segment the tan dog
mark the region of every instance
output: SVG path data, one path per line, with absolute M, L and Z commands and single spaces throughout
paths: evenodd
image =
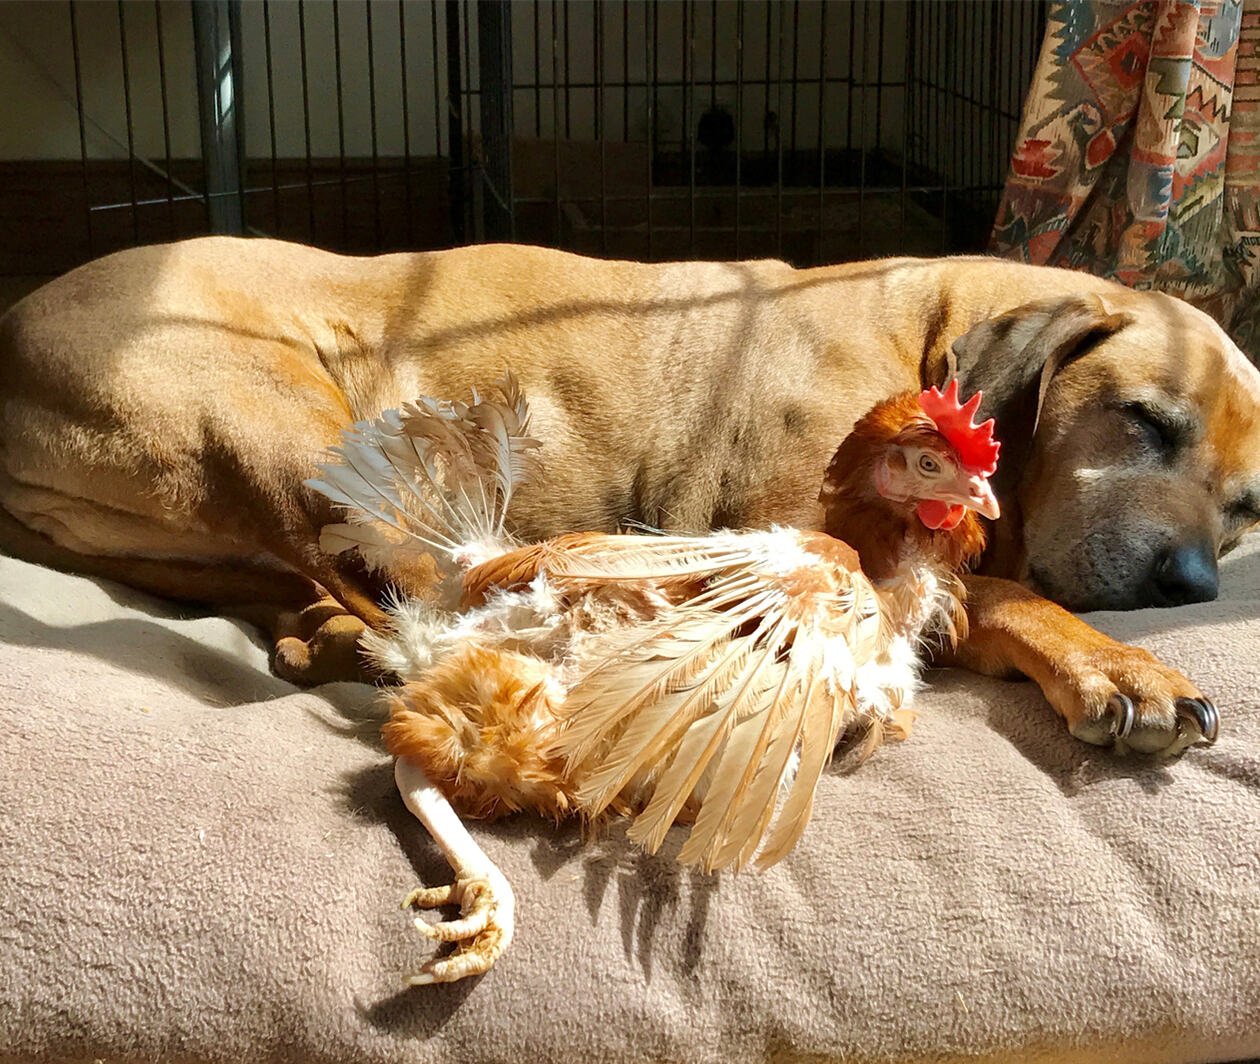
M 1077 274 L 978 258 L 877 261 L 798 271 L 780 262 L 645 264 L 603 262 L 531 247 L 486 246 L 358 260 L 276 242 L 210 238 L 119 253 L 85 266 L 35 292 L 0 321 L 0 547 L 33 560 L 117 579 L 161 594 L 218 604 L 269 626 L 277 641 L 276 670 L 302 683 L 353 673 L 361 622 L 379 623 L 378 586 L 351 562 L 320 552 L 319 528 L 337 515 L 302 483 L 345 426 L 420 394 L 460 397 L 514 369 L 531 401 L 548 473 L 514 501 L 517 528 L 528 538 L 637 521 L 671 530 L 784 523 L 817 528 L 821 470 L 855 419 L 882 397 L 958 374 L 966 392 L 982 387 L 1003 439 L 1003 511 L 983 576 L 970 581 L 972 632 L 957 659 L 984 672 L 1021 671 L 1035 679 L 1078 737 L 1105 744 L 1119 732 L 1140 749 L 1177 748 L 1215 730 L 1215 710 L 1186 679 L 1142 651 L 1119 645 L 1003 575 L 1077 608 L 1173 605 L 1216 595 L 1216 557 L 1260 519 L 1260 377 L 1212 320 L 1178 301 Z M 416 589 L 425 574 L 395 573 L 396 582 Z

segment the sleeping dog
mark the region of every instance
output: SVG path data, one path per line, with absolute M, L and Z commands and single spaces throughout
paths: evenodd
M 304 684 L 359 674 L 356 642 L 365 625 L 379 625 L 381 584 L 350 559 L 320 551 L 319 528 L 339 518 L 303 481 L 346 425 L 421 394 L 460 397 L 513 369 L 530 398 L 548 472 L 514 499 L 516 531 L 527 539 L 638 522 L 667 530 L 821 524 L 818 489 L 827 458 L 861 413 L 886 396 L 958 376 L 965 394 L 982 388 L 1005 447 L 998 487 L 1003 512 L 981 572 L 969 580 L 970 633 L 954 659 L 979 671 L 1030 675 L 1079 738 L 1162 751 L 1215 735 L 1216 711 L 1190 681 L 1141 650 L 1115 643 L 1062 610 L 1176 605 L 1215 597 L 1218 557 L 1260 520 L 1260 375 L 1212 320 L 1181 301 L 1070 272 L 981 258 L 897 259 L 797 270 L 780 262 L 633 264 L 507 244 L 354 259 L 277 241 L 206 238 L 121 252 L 82 267 L 28 296 L 0 321 L 0 548 L 35 561 L 120 580 L 158 594 L 213 604 L 263 624 L 275 639 L 277 672 Z M 427 572 L 390 572 L 391 583 L 422 592 Z

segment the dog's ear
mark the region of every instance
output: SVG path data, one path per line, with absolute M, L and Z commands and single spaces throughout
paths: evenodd
M 979 416 L 996 418 L 996 434 L 1003 446 L 994 484 L 999 493 L 1010 489 L 1021 478 L 1049 386 L 1060 369 L 1133 320 L 1128 314 L 1114 312 L 1100 297 L 1089 295 L 1032 302 L 983 321 L 955 341 L 948 362 L 949 374 L 959 379 L 961 394 L 968 395 L 982 389 L 984 394 Z

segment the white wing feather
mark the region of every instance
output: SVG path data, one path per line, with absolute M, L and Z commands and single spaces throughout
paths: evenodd
M 646 802 L 629 831 L 630 837 L 654 852 L 685 808 L 696 810 L 696 819 L 679 859 L 709 870 L 748 863 L 775 822 L 764 864 L 785 854 L 810 818 L 812 796 L 839 734 L 858 712 L 853 688 L 857 664 L 875 657 L 881 641 L 878 596 L 862 574 L 810 551 L 803 537 L 787 530 L 696 537 L 606 537 L 559 556 L 547 569 L 548 579 L 561 589 L 595 588 L 625 580 L 690 583 L 691 590 L 661 616 L 584 640 L 566 705 L 566 720 L 555 749 L 567 758 L 582 810 L 596 816 L 638 779 Z M 773 811 L 797 750 L 802 762 L 778 820 Z

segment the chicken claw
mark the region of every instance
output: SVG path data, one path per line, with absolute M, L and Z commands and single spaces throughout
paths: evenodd
M 458 943 L 453 952 L 428 962 L 418 973 L 409 977 L 407 981 L 410 985 L 426 985 L 442 982 L 450 982 L 489 971 L 512 938 L 514 900 L 505 879 L 496 887 L 491 876 L 469 876 L 457 879 L 455 883 L 445 887 L 416 889 L 404 900 L 403 907 L 420 911 L 457 903 L 461 908 L 461 919 L 431 923 L 417 914 L 413 924 L 422 935 L 437 941 Z

